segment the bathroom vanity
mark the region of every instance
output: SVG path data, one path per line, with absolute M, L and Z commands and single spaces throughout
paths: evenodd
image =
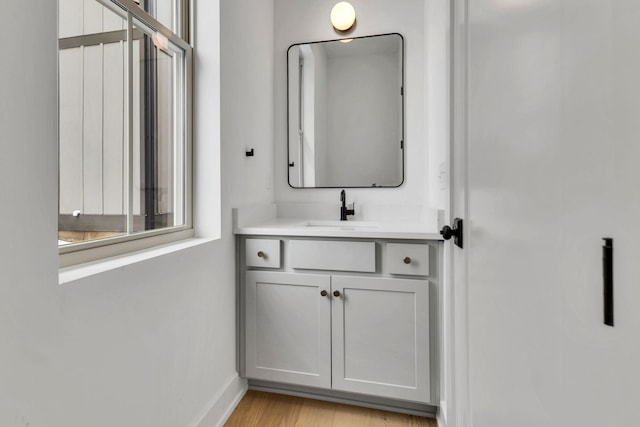
M 418 413 L 431 413 L 438 400 L 438 315 L 442 244 L 438 234 L 420 226 L 358 221 L 311 221 L 288 219 L 270 219 L 251 224 L 236 224 L 238 265 L 239 327 L 239 372 L 249 380 L 251 388 L 292 393 Z
M 287 171 L 289 187 L 305 197 L 307 202 L 279 202 L 269 206 L 241 208 L 235 211 L 238 282 L 238 370 L 252 389 L 280 392 L 423 415 L 434 414 L 439 401 L 440 337 L 442 242 L 438 229 L 438 211 L 420 197 L 412 197 L 412 191 L 397 189 L 405 184 L 405 78 L 404 37 L 396 32 L 337 40 L 294 43 L 287 50 Z M 413 144 L 414 156 L 420 156 L 420 144 Z M 327 203 L 326 196 L 335 194 L 335 203 Z M 357 206 L 348 206 L 347 198 L 358 201 Z M 310 202 L 312 193 L 321 197 Z

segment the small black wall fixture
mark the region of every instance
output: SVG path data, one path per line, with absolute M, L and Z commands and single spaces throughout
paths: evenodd
M 250 151 L 246 151 L 245 153 L 246 157 L 253 157 L 254 155 L 254 151 L 253 147 Z
M 613 288 L 613 239 L 607 237 L 602 239 L 606 242 L 602 247 L 603 251 L 603 292 L 604 314 L 604 324 L 613 327 L 614 325 L 614 311 Z

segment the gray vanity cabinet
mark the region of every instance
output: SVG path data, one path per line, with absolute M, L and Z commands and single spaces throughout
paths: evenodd
M 246 276 L 245 308 L 246 348 L 246 376 L 251 378 L 325 388 L 331 388 L 331 311 L 329 295 L 330 287 L 330 277 L 325 275 L 303 274 L 262 271 L 247 271 Z
M 332 289 L 339 297 L 332 297 L 332 389 L 421 402 L 430 402 L 429 347 L 429 293 L 427 280 L 419 280 L 347 276 L 332 276 Z
M 380 248 L 371 252 L 373 269 L 371 273 L 345 272 L 343 268 L 331 269 L 332 261 L 344 266 L 344 257 L 331 257 L 336 252 L 335 241 L 319 241 L 317 249 L 328 248 L 327 254 L 314 253 L 313 258 L 320 264 L 298 269 L 300 252 L 295 257 L 289 251 L 306 247 L 308 240 L 283 240 L 282 263 L 275 269 L 243 267 L 244 281 L 243 323 L 244 327 L 244 375 L 249 379 L 281 383 L 423 403 L 432 403 L 431 385 L 429 280 L 414 273 L 427 271 L 429 253 L 427 244 L 399 244 L 369 241 L 373 249 Z M 249 239 L 249 258 L 273 242 Z M 406 277 L 396 273 L 395 260 L 408 268 Z M 345 240 L 344 245 L 364 243 Z M 369 266 L 365 262 L 359 271 Z

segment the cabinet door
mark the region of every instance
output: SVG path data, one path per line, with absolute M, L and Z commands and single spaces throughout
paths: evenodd
M 248 271 L 246 275 L 246 302 L 245 306 L 246 344 L 246 375 L 250 378 L 327 388 L 331 387 L 330 313 L 330 276 L 257 271 Z M 326 297 L 321 295 L 321 291 L 327 291 Z
M 339 276 L 332 276 L 332 299 L 333 331 L 332 350 L 333 370 L 333 389 L 428 403 L 430 398 L 429 351 L 428 280 L 417 280 Z

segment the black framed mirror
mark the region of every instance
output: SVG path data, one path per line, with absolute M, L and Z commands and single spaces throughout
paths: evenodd
M 384 188 L 401 186 L 404 180 L 404 39 L 399 33 L 392 33 L 346 39 L 303 43 L 291 45 L 287 52 L 288 123 L 288 184 L 294 188 Z

